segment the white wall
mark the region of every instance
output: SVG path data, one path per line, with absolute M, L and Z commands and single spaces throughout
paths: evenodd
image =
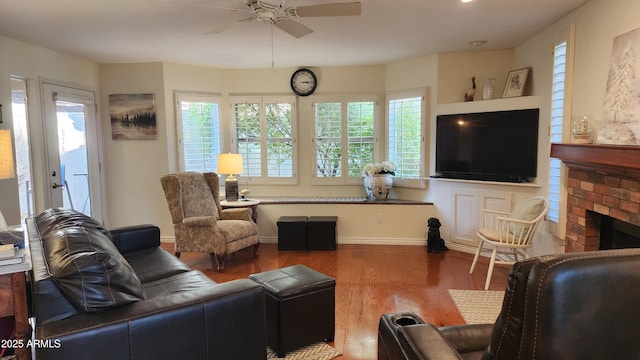
M 510 50 L 444 53 L 439 55 L 438 60 L 439 83 L 437 97 L 437 104 L 455 103 L 463 102 L 465 92 L 472 87 L 471 77 L 476 76 L 476 90 L 474 101 L 482 101 L 484 78 L 494 78 L 494 99 L 501 99 L 508 70 L 514 70 L 522 66 L 515 64 L 514 51 Z
M 426 220 L 436 215 L 434 205 L 387 205 L 369 204 L 365 205 L 351 204 L 267 204 L 258 206 L 258 223 L 261 241 L 266 243 L 271 242 L 277 242 L 277 220 L 282 216 L 338 216 L 336 231 L 338 243 L 347 244 L 407 245 L 424 245 L 426 240 Z
M 106 191 L 105 196 L 106 208 L 105 221 L 108 226 L 120 226 L 144 223 L 160 224 L 162 219 L 169 219 L 159 180 L 161 176 L 168 172 L 169 161 L 167 152 L 168 138 L 166 119 L 166 101 L 162 63 L 100 65 L 101 91 L 100 103 L 105 154 L 104 171 L 106 175 Z M 151 93 L 155 95 L 157 130 L 157 140 L 112 140 L 108 98 L 109 94 L 140 94 Z

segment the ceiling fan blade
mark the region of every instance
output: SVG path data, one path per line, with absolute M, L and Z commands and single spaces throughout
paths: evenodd
M 254 12 L 252 10 L 223 7 L 218 6 L 210 4 L 211 3 L 191 2 L 180 1 L 168 0 L 163 0 L 163 2 L 173 4 L 190 6 L 199 7 L 203 7 L 234 12 L 235 12 L 250 14 Z
M 233 25 L 233 23 L 229 23 L 224 25 L 223 25 L 204 33 L 203 35 L 208 35 L 219 34 L 225 31 Z
M 361 2 L 352 2 L 350 3 L 336 3 L 317 5 L 301 6 L 295 7 L 295 14 L 299 17 L 312 17 L 335 16 L 354 16 L 361 15 Z
M 203 35 L 208 35 L 219 34 L 225 31 L 230 28 L 237 23 L 235 22 L 231 22 L 233 23 L 228 23 L 218 27 L 214 29 L 204 33 Z M 253 21 L 257 18 L 255 16 L 253 17 L 247 18 L 236 21 L 238 22 L 248 22 Z
M 290 19 L 285 18 L 275 22 L 275 26 L 293 36 L 297 39 L 310 34 L 314 31 L 302 24 Z

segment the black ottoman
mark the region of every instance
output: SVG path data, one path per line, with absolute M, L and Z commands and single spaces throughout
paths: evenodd
M 335 279 L 320 273 L 303 265 L 296 265 L 279 269 L 251 275 L 248 277 L 266 289 L 267 343 L 276 353 L 280 357 L 284 357 L 287 352 L 320 341 L 333 341 L 335 334 Z

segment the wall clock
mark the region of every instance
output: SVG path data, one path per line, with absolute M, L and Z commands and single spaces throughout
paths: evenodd
M 307 96 L 312 94 L 316 90 L 317 84 L 317 79 L 313 71 L 305 68 L 296 70 L 291 77 L 291 87 L 293 91 L 296 95 L 303 96 Z

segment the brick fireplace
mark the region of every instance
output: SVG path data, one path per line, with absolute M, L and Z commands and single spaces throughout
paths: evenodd
M 552 144 L 551 151 L 551 157 L 561 159 L 569 169 L 569 174 L 567 194 L 567 225 L 565 241 L 565 251 L 569 252 L 598 250 L 600 246 L 600 225 L 602 216 L 607 216 L 640 227 L 640 146 L 628 146 L 561 144 Z

